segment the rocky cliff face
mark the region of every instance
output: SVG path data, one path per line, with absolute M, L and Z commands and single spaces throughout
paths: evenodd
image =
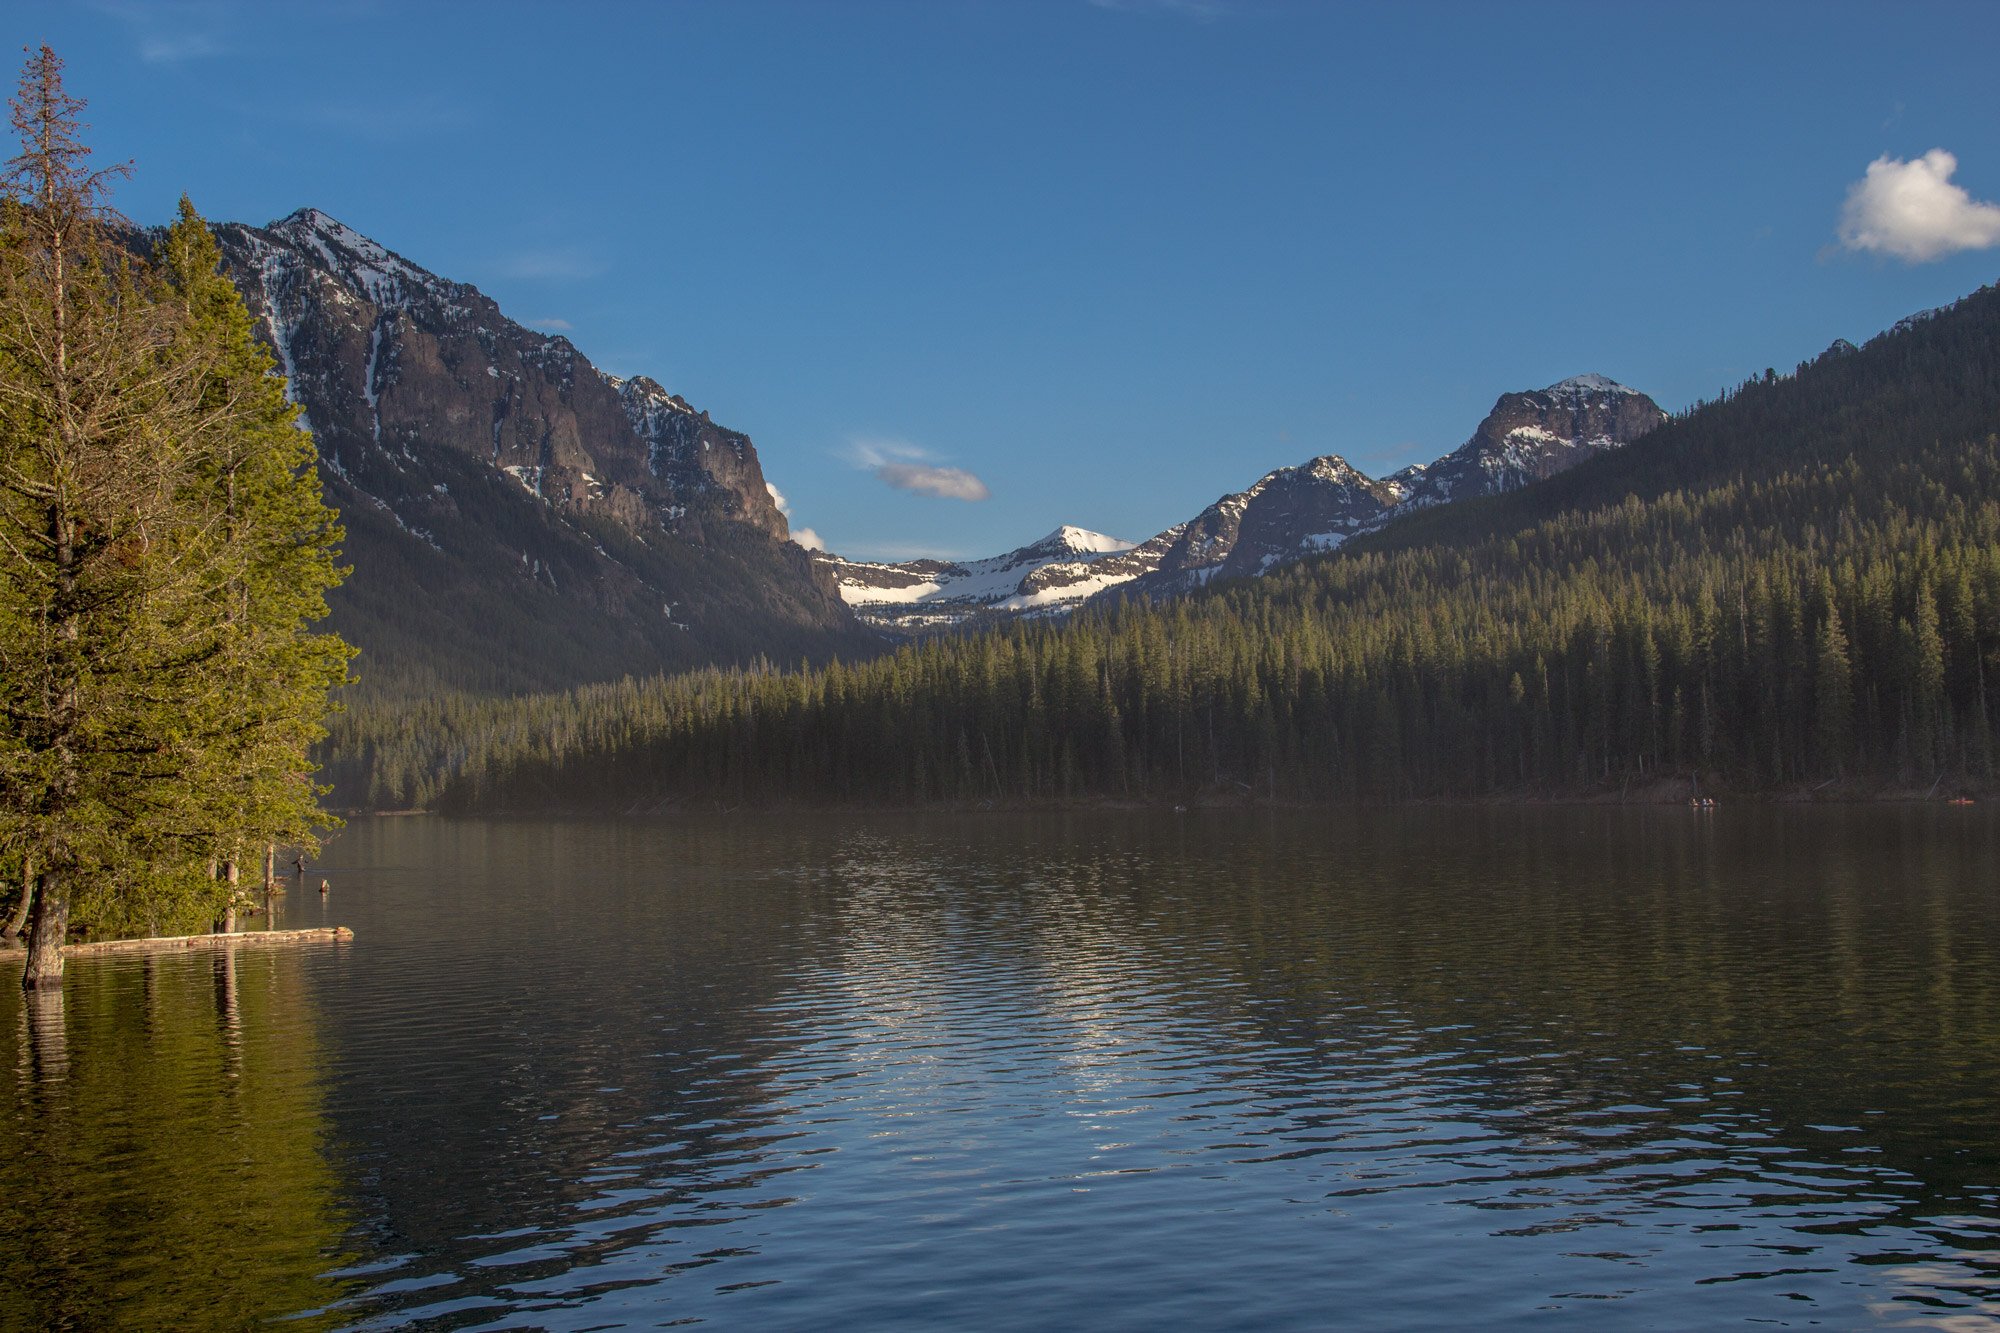
M 218 225 L 226 265 L 268 340 L 314 435 L 330 500 L 342 511 L 354 573 L 335 599 L 335 624 L 364 649 L 363 677 L 496 688 L 536 688 L 749 657 L 853 651 L 867 643 L 830 581 L 791 543 L 748 436 L 728 430 L 645 376 L 622 381 L 598 371 L 568 340 L 521 327 L 475 288 L 434 275 L 316 209 L 305 209 L 269 226 Z
M 1318 552 L 1328 551 L 1413 509 L 1491 494 L 1531 484 L 1639 437 L 1666 419 L 1649 397 L 1599 375 L 1584 375 L 1536 391 L 1503 395 L 1466 444 L 1432 463 L 1412 466 L 1381 480 L 1369 478 L 1335 454 L 1269 473 L 1245 491 L 1225 495 L 1195 517 L 1132 547 L 1099 537 L 1100 546 L 1064 553 L 1055 539 L 1071 528 L 1006 556 L 962 566 L 933 561 L 864 566 L 822 553 L 814 557 L 838 577 L 842 595 L 865 620 L 893 630 L 957 623 L 975 614 L 1062 613 L 1103 592 L 1162 596 L 1198 587 L 1216 578 L 1253 576 Z M 966 581 L 966 571 L 990 569 L 982 585 Z

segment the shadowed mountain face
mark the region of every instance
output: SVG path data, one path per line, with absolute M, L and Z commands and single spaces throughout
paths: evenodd
M 328 500 L 341 511 L 354 573 L 333 598 L 333 625 L 364 651 L 355 668 L 369 687 L 394 691 L 450 686 L 483 690 L 536 689 L 712 663 L 864 652 L 875 642 L 849 615 L 830 580 L 791 542 L 748 436 L 725 429 L 650 379 L 606 376 L 567 341 L 522 328 L 475 288 L 436 276 L 314 209 L 266 226 L 217 225 L 226 261 L 314 434 Z
M 1244 491 L 1223 496 L 1197 516 L 1136 545 L 1069 527 L 1003 556 L 961 564 L 934 560 L 872 565 L 818 552 L 813 558 L 837 578 L 842 595 L 862 618 L 888 629 L 915 630 L 998 616 L 1065 613 L 1091 597 L 1108 592 L 1168 595 L 1197 588 L 1217 577 L 1251 577 L 1343 543 L 1413 510 L 1521 488 L 1638 438 L 1667 419 L 1648 396 L 1599 375 L 1583 375 L 1537 391 L 1503 395 L 1466 444 L 1429 465 L 1415 465 L 1380 480 L 1371 479 L 1334 454 L 1271 472 Z

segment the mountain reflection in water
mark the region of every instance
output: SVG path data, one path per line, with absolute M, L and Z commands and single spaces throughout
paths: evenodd
M 352 924 L 354 945 L 223 959 L 107 959 L 73 964 L 64 1014 L 33 1013 L 0 981 L 0 1067 L 13 1069 L 0 1145 L 0 1325 L 238 1326 L 286 1312 L 331 1325 L 594 1329 L 701 1320 L 756 1327 L 1029 1325 L 1420 1328 L 1565 1319 L 1587 1329 L 1761 1323 L 1969 1328 L 2000 1319 L 2000 827 L 1980 809 L 1637 810 L 1561 809 L 678 819 L 651 823 L 359 821 L 329 849 L 330 901 L 294 904 L 289 925 Z

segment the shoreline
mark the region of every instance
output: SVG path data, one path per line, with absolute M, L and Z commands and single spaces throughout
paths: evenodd
M 1548 793 L 1492 793 L 1480 795 L 1350 799 L 1271 798 L 1237 793 L 1204 793 L 1175 798 L 1060 797 L 909 802 L 784 800 L 724 802 L 675 799 L 613 807 L 562 804 L 465 810 L 340 808 L 334 812 L 345 818 L 654 818 L 678 816 L 708 817 L 794 813 L 1053 813 L 1087 811 L 1120 811 L 1188 814 L 1224 810 L 1298 810 L 1569 806 L 1686 807 L 1691 793 L 1691 780 L 1682 777 L 1629 787 Z M 1700 792 L 1723 806 L 1951 805 L 1955 798 L 1973 807 L 2000 802 L 2000 783 L 1981 781 L 1918 788 L 1883 784 L 1827 783 L 1745 791 L 1705 785 Z

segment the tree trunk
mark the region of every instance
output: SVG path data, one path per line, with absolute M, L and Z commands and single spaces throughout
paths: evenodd
M 0 938 L 17 939 L 25 928 L 35 896 L 36 878 L 34 874 L 32 853 L 24 853 L 21 897 L 15 909 L 4 927 L 0 927 Z
M 41 878 L 31 914 L 27 959 L 22 978 L 22 988 L 28 992 L 60 988 L 63 980 L 63 958 L 61 947 L 67 932 L 68 904 L 68 886 L 53 875 L 44 874 Z
M 237 924 L 238 890 L 240 875 L 237 862 L 232 859 L 223 864 L 223 878 L 226 882 L 228 898 L 219 933 L 235 933 Z
M 275 843 L 267 843 L 264 861 L 264 891 L 267 897 L 275 891 L 277 881 L 276 866 L 276 850 Z

